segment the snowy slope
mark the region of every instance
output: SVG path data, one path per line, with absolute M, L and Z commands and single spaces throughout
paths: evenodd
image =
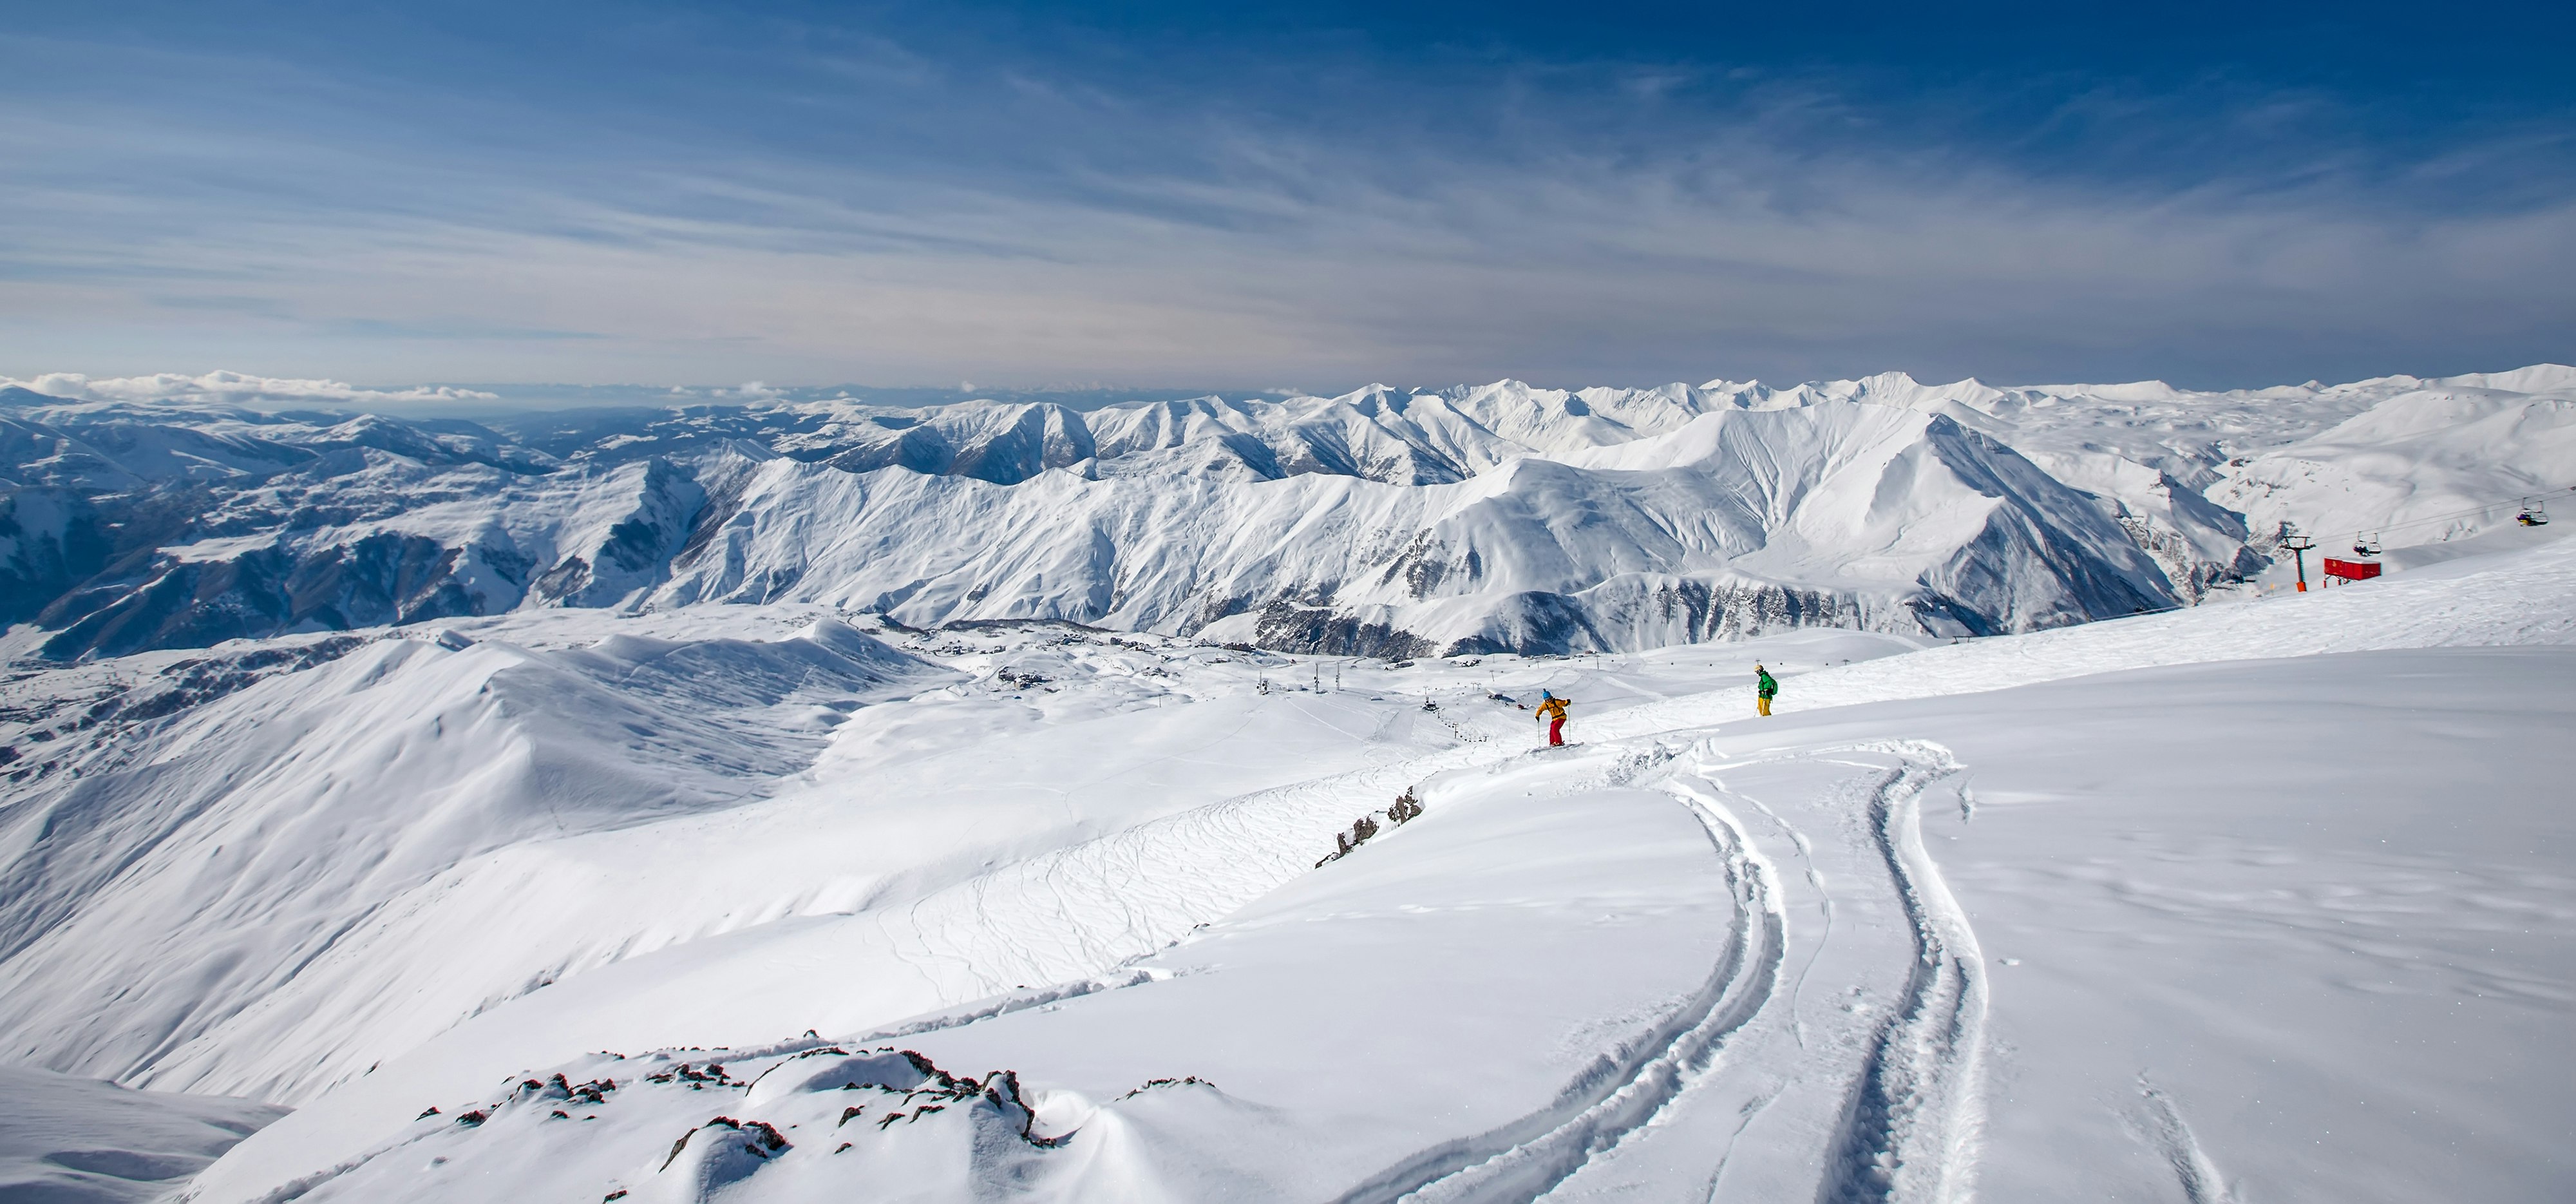
M 193 706 L 181 691 L 152 690 L 148 706 L 117 708 L 131 688 L 74 712 L 110 714 L 109 724 L 63 730 L 55 756 L 12 787 L 0 817 L 0 846 L 10 857 L 0 904 L 0 1008 L 9 1053 L 135 1081 L 292 1099 L 295 1084 L 363 1068 L 366 1046 L 321 1055 L 348 1042 L 351 1017 L 414 1042 L 559 970 L 565 949 L 523 950 L 503 916 L 477 916 L 455 936 L 483 948 L 498 965 L 487 975 L 439 958 L 413 963 L 372 952 L 399 947 L 413 910 L 471 906 L 444 896 L 454 866 L 505 849 L 735 806 L 806 766 L 849 711 L 877 697 L 917 690 L 937 672 L 825 617 L 805 629 L 784 639 L 662 639 L 620 632 L 581 650 L 544 651 L 459 637 L 391 639 L 332 649 L 312 668 L 222 686 Z M 242 1052 L 284 1042 L 303 1052 L 242 1070 Z M 159 679 L 205 680 L 191 664 Z
M 2575 715 L 2576 545 L 2553 542 L 2363 587 L 1911 651 L 1885 637 L 1812 635 L 1582 662 L 1507 656 L 1364 670 L 1336 693 L 1286 688 L 1312 669 L 1277 667 L 1269 694 L 1243 690 L 1256 667 L 1061 635 L 950 636 L 954 664 L 1036 664 L 1074 744 L 1015 737 L 1009 766 L 942 765 L 943 791 L 909 813 L 967 826 L 1055 796 L 1021 781 L 1087 781 L 1108 749 L 1087 704 L 1116 666 L 1243 692 L 1187 704 L 1192 762 L 1217 766 L 1296 735 L 1276 724 L 1328 716 L 1352 758 L 1209 804 L 1190 798 L 1234 773 L 1124 785 L 1107 826 L 973 857 L 933 890 L 866 893 L 576 975 L 503 1003 L 313 1100 L 196 1181 L 197 1199 L 250 1199 L 293 1180 L 313 1199 L 482 1199 L 504 1184 L 563 1198 L 623 1190 L 640 1199 L 975 1198 L 1004 1184 L 1040 1198 L 1664 1198 L 2066 1198 L 2556 1198 L 2574 1181 L 2550 1153 L 2575 1118 L 2555 1086 L 2576 970 L 2563 937 L 2576 905 L 2555 853 L 2573 833 L 2555 799 L 2571 761 L 2555 735 Z M 670 829 L 649 841 L 705 867 L 793 864 L 777 832 L 824 833 L 853 821 L 778 799 L 792 822 Z M 1545 685 L 1578 699 L 1577 750 L 1532 753 L 1526 713 L 1488 698 Z M 814 785 L 903 780 L 875 754 L 899 734 L 836 750 L 811 772 Z M 1759 655 L 1786 678 L 1781 718 L 1750 723 L 1740 674 Z M 1382 832 L 1344 859 L 1311 864 L 1363 812 Z M 1398 827 L 1385 809 L 1404 790 L 1428 812 Z
M 1551 1198 L 1587 1199 L 1710 1181 L 1721 1200 L 1817 1195 L 1816 1155 L 1850 1197 L 1941 1198 L 1971 1181 L 1982 1199 L 2552 1199 L 2576 1180 L 2554 1147 L 2574 1119 L 2547 1071 L 2574 1052 L 2561 1021 L 2575 966 L 2564 938 L 2572 900 L 2555 863 L 2570 831 L 2555 801 L 2570 759 L 2546 745 L 2576 709 L 2568 648 L 2391 652 L 2196 666 L 2067 681 L 1950 701 L 1844 708 L 1704 746 L 1722 801 L 1751 826 L 1777 832 L 1789 913 L 1817 936 L 1786 984 L 1801 1002 L 1748 1036 L 1698 1096 L 1635 1141 L 1584 1167 Z M 1922 1141 L 1919 1083 L 1857 1075 L 1862 1098 L 1812 1051 L 1846 1000 L 1866 1011 L 1890 996 L 1953 1008 L 1954 1026 L 1919 1043 L 1902 1019 L 1874 1036 L 1976 1092 L 1960 1129 Z M 1844 836 L 1855 795 L 1907 825 L 1897 851 L 1937 863 L 1942 900 L 1857 890 L 1887 863 L 1880 850 Z M 1936 949 L 1957 984 L 1846 984 L 1888 926 L 1913 949 Z
M 1040 1135 L 1091 1132 L 1024 1170 L 1057 1194 L 1206 1194 L 1209 1182 L 1292 1196 L 1386 1189 L 1505 1155 L 1475 1176 L 1703 1176 L 1622 1137 L 1647 1113 L 1679 1133 L 1710 1097 L 1774 1100 L 1783 1133 L 1727 1163 L 1767 1188 L 1865 1146 L 1935 1166 L 1977 1163 L 1963 1137 L 2021 1036 L 1912 1064 L 1927 1096 L 1871 1130 L 1836 1111 L 1869 1076 L 1893 1002 L 2013 1011 L 1993 963 L 1923 985 L 1905 974 L 1928 938 L 1968 950 L 1950 914 L 1905 909 L 1933 873 L 1965 893 L 1946 852 L 1934 870 L 1885 850 L 1905 802 L 1970 781 L 1980 807 L 2081 796 L 2062 765 L 2160 785 L 1991 855 L 2017 903 L 1962 902 L 1978 942 L 2015 914 L 2091 993 L 2137 989 L 2131 966 L 2050 921 L 2050 840 L 2104 840 L 2113 906 L 2167 861 L 2122 861 L 2137 829 L 2238 841 L 2214 817 L 2245 817 L 2249 875 L 2308 857 L 2287 801 L 2408 820 L 2428 791 L 2336 752 L 2376 747 L 2505 802 L 2550 797 L 2568 677 L 2536 651 L 2426 665 L 2329 659 L 2304 679 L 2258 662 L 2167 678 L 2086 678 L 2104 670 L 2381 647 L 2562 644 L 2576 638 L 2576 545 L 2553 541 L 2351 588 L 1913 651 L 1900 638 L 1818 632 L 1588 661 L 1502 656 L 1338 668 L 1047 625 L 903 639 L 938 671 L 787 608 L 698 608 L 636 619 L 554 610 L 347 649 L 119 732 L 12 789 L 5 1050 L 53 1068 L 305 1103 L 197 1184 L 205 1199 L 245 1199 L 396 1142 L 429 1142 L 457 1178 L 421 1178 L 416 1199 L 472 1199 L 476 1182 L 562 1172 L 562 1194 L 664 1183 L 638 1169 L 711 1115 L 780 1126 L 801 1166 L 848 1102 L 725 1096 L 722 1083 L 646 1083 L 600 1059 L 566 1069 L 629 1087 L 599 1138 L 553 1130 L 545 1071 L 585 1052 L 714 1047 L 737 1081 L 802 1048 L 908 1046 L 980 1090 L 876 1132 L 839 1170 L 759 1171 L 785 1200 L 862 1181 L 948 1200 L 973 1176 L 981 1116 L 1013 1116 L 989 1072 L 1014 1069 Z M 2288 1165 L 2285 1146 L 2223 1150 L 2200 1118 L 2225 1084 L 2159 1061 L 2081 1067 L 2031 1106 L 2036 1142 L 2191 1129 L 2213 1166 Z M 2413 852 L 2409 872 L 2474 871 L 2508 915 L 2559 915 L 2564 884 L 2504 855 L 2558 840 L 2554 809 L 2525 807 L 2480 824 L 2497 843 Z M 1528 713 L 1497 700 L 1542 686 L 1576 698 L 1581 751 L 1532 756 Z M 2316 847 L 2316 909 L 2282 914 L 2280 931 L 2308 931 L 2386 867 Z M 1319 870 L 1336 834 L 1410 788 L 1431 812 Z M 2334 1017 L 2331 948 L 2261 990 Z M 1758 656 L 1784 674 L 1783 720 L 1744 728 L 1743 671 Z M 2500 946 L 2478 973 L 2564 990 L 2546 946 Z M 2549 1102 L 2504 1092 L 2518 1114 L 2462 1121 L 2519 1151 Z M 402 1154 L 327 1190 L 371 1200 L 426 1161 Z M 2289 743 L 2319 784 L 2288 790 L 2247 769 Z M 2219 1017 L 2211 1036 L 2141 1015 L 2137 1042 L 2213 1041 L 2255 1025 Z M 2295 1064 L 2313 1074 L 2367 1034 L 2334 1020 Z M 484 1130 L 452 1122 L 526 1077 L 539 1089 Z M 2476 914 L 2405 937 L 2458 960 Z M 2150 908 L 2124 918 L 2141 941 L 2196 941 Z M 1807 1052 L 1766 1054 L 1700 1071 L 1700 1052 L 1784 1042 Z M 2522 1043 L 2521 994 L 2475 1021 Z M 2158 828 L 2176 797 L 2199 799 L 2214 819 Z M 2260 890 L 2217 864 L 2201 897 Z M 1356 1091 L 1343 1067 L 1361 1067 L 1407 1091 Z M 2057 680 L 2056 695 L 1959 694 Z

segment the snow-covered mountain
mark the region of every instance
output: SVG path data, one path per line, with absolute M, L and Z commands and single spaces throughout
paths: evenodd
M 2152 560 L 2096 508 L 2007 449 L 1945 418 L 1887 408 L 1834 404 L 1779 412 L 1713 412 L 1663 435 L 1546 458 L 1517 458 L 1458 484 L 1405 486 L 1321 473 L 1253 483 L 1190 475 L 1088 477 L 1064 470 L 1012 485 L 900 472 L 853 474 L 782 460 L 752 468 L 720 501 L 732 513 L 701 528 L 703 541 L 653 596 L 655 602 L 817 600 L 927 626 L 962 619 L 1051 618 L 1304 650 L 1380 654 L 1647 647 L 1802 625 L 1964 633 L 2033 628 L 2165 605 L 2169 590 Z
M 196 1201 L 586 1199 L 765 1204 L 828 1200 L 1599 1199 L 2564 1198 L 2568 998 L 2567 725 L 2576 720 L 2576 542 L 2514 520 L 2522 495 L 2564 490 L 2576 372 L 2194 394 L 2156 385 L 2003 389 L 1902 380 L 1561 393 L 1522 388 L 1117 408 L 789 406 L 558 416 L 501 426 L 16 399 L 11 672 L 0 678 L 0 1063 L 0 1195 Z M 2381 533 L 2386 579 L 2299 595 L 2270 589 L 2268 527 Z M 1572 749 L 1533 749 L 1538 691 L 1573 699 Z M 873 464 L 894 432 L 929 429 L 948 460 Z M 1746 689 L 1758 660 L 1784 683 L 1777 715 L 1755 721 Z
M 923 627 L 965 620 L 1042 618 L 1323 653 L 1631 649 L 1817 624 L 1948 635 L 2030 630 L 2200 600 L 2262 571 L 2277 521 L 2389 530 L 2391 546 L 2474 535 L 2510 518 L 2498 500 L 2576 480 L 2567 437 L 2576 370 L 2543 365 L 2505 374 L 2202 394 L 2162 386 L 1923 386 L 1900 374 L 1775 390 L 1755 383 L 1557 391 L 1511 383 L 1410 394 L 1375 386 L 1343 397 L 1131 403 L 1085 412 L 1037 402 L 878 407 L 857 400 L 547 414 L 491 425 L 196 405 L 69 401 L 8 389 L 0 435 L 0 617 L 35 625 L 18 643 L 55 660 L 561 606 L 652 610 L 709 601 L 821 601 Z M 2431 456 L 2456 466 L 2443 481 L 2370 485 L 2373 473 Z M 2467 441 L 2436 456 L 2424 439 Z

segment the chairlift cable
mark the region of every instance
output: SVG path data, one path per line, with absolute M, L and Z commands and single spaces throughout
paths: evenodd
M 2522 496 L 2512 500 L 2487 503 L 2473 508 L 2426 517 L 2399 523 L 2390 523 L 2370 528 L 2371 532 L 2383 533 L 2389 530 L 2398 530 L 2427 525 L 2451 522 L 2457 519 L 2486 513 L 2501 508 L 2519 506 L 2531 501 L 2539 501 L 2558 494 L 2576 491 L 2576 487 L 2563 487 Z

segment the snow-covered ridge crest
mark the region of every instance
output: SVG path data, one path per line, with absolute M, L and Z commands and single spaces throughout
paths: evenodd
M 1376 385 L 1339 396 L 1134 402 L 1088 411 L 1025 401 L 896 408 L 854 398 L 545 414 L 483 424 L 215 405 L 197 385 L 62 398 L 0 388 L 0 620 L 34 623 L 11 647 L 58 659 L 559 606 L 638 608 L 798 597 L 884 610 L 909 623 L 1043 616 L 1319 651 L 1631 648 L 1819 624 L 1947 634 L 2023 630 L 2196 601 L 2266 569 L 2270 529 L 2285 518 L 2331 534 L 2460 518 L 2416 531 L 2423 542 L 2473 536 L 2511 518 L 2498 499 L 2576 480 L 2565 434 L 2576 369 L 2540 364 L 2511 372 L 2204 393 L 2155 382 L 2109 386 L 1925 385 L 1902 373 L 1776 388 L 1755 382 L 1557 390 L 1511 381 L 1418 392 Z M 2443 465 L 2439 482 L 2409 478 L 2427 456 Z
M 2006 449 L 1940 416 L 1838 402 L 1793 410 L 1710 413 L 1669 434 L 1558 461 L 1527 456 L 1472 481 L 1410 488 L 1317 473 L 1271 482 L 1047 474 L 1015 486 L 909 473 L 848 474 L 783 459 L 761 466 L 714 535 L 679 561 L 656 603 L 823 601 L 925 626 L 965 619 L 1046 618 L 1305 648 L 1365 647 L 1384 652 L 1654 646 L 1795 624 L 1803 609 L 1836 625 L 1974 631 L 2051 625 L 2164 604 L 2162 576 L 2128 537 L 2087 502 Z

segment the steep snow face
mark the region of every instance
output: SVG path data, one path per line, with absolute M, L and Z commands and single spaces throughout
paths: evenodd
M 2266 561 L 2250 544 L 2252 537 L 2242 515 L 2215 503 L 2166 472 L 2110 452 L 2062 451 L 2033 453 L 2030 459 L 2059 482 L 2083 493 L 2152 557 L 2178 595 L 2193 602 L 2262 571 Z
M 2006 449 L 1943 418 L 1874 406 L 1823 404 L 1793 411 L 1710 413 L 1671 433 L 1555 460 L 1527 458 L 1464 483 L 1410 488 L 1317 473 L 1269 482 L 1048 474 L 1014 486 L 908 473 L 846 474 L 782 459 L 763 466 L 726 505 L 732 514 L 678 563 L 656 603 L 815 601 L 884 613 L 918 627 L 971 619 L 1058 618 L 1117 628 L 1206 635 L 1298 650 L 1388 653 L 1644 647 L 1807 624 L 1979 633 L 2056 625 L 2168 604 L 2166 580 L 2133 540 L 2081 497 Z

